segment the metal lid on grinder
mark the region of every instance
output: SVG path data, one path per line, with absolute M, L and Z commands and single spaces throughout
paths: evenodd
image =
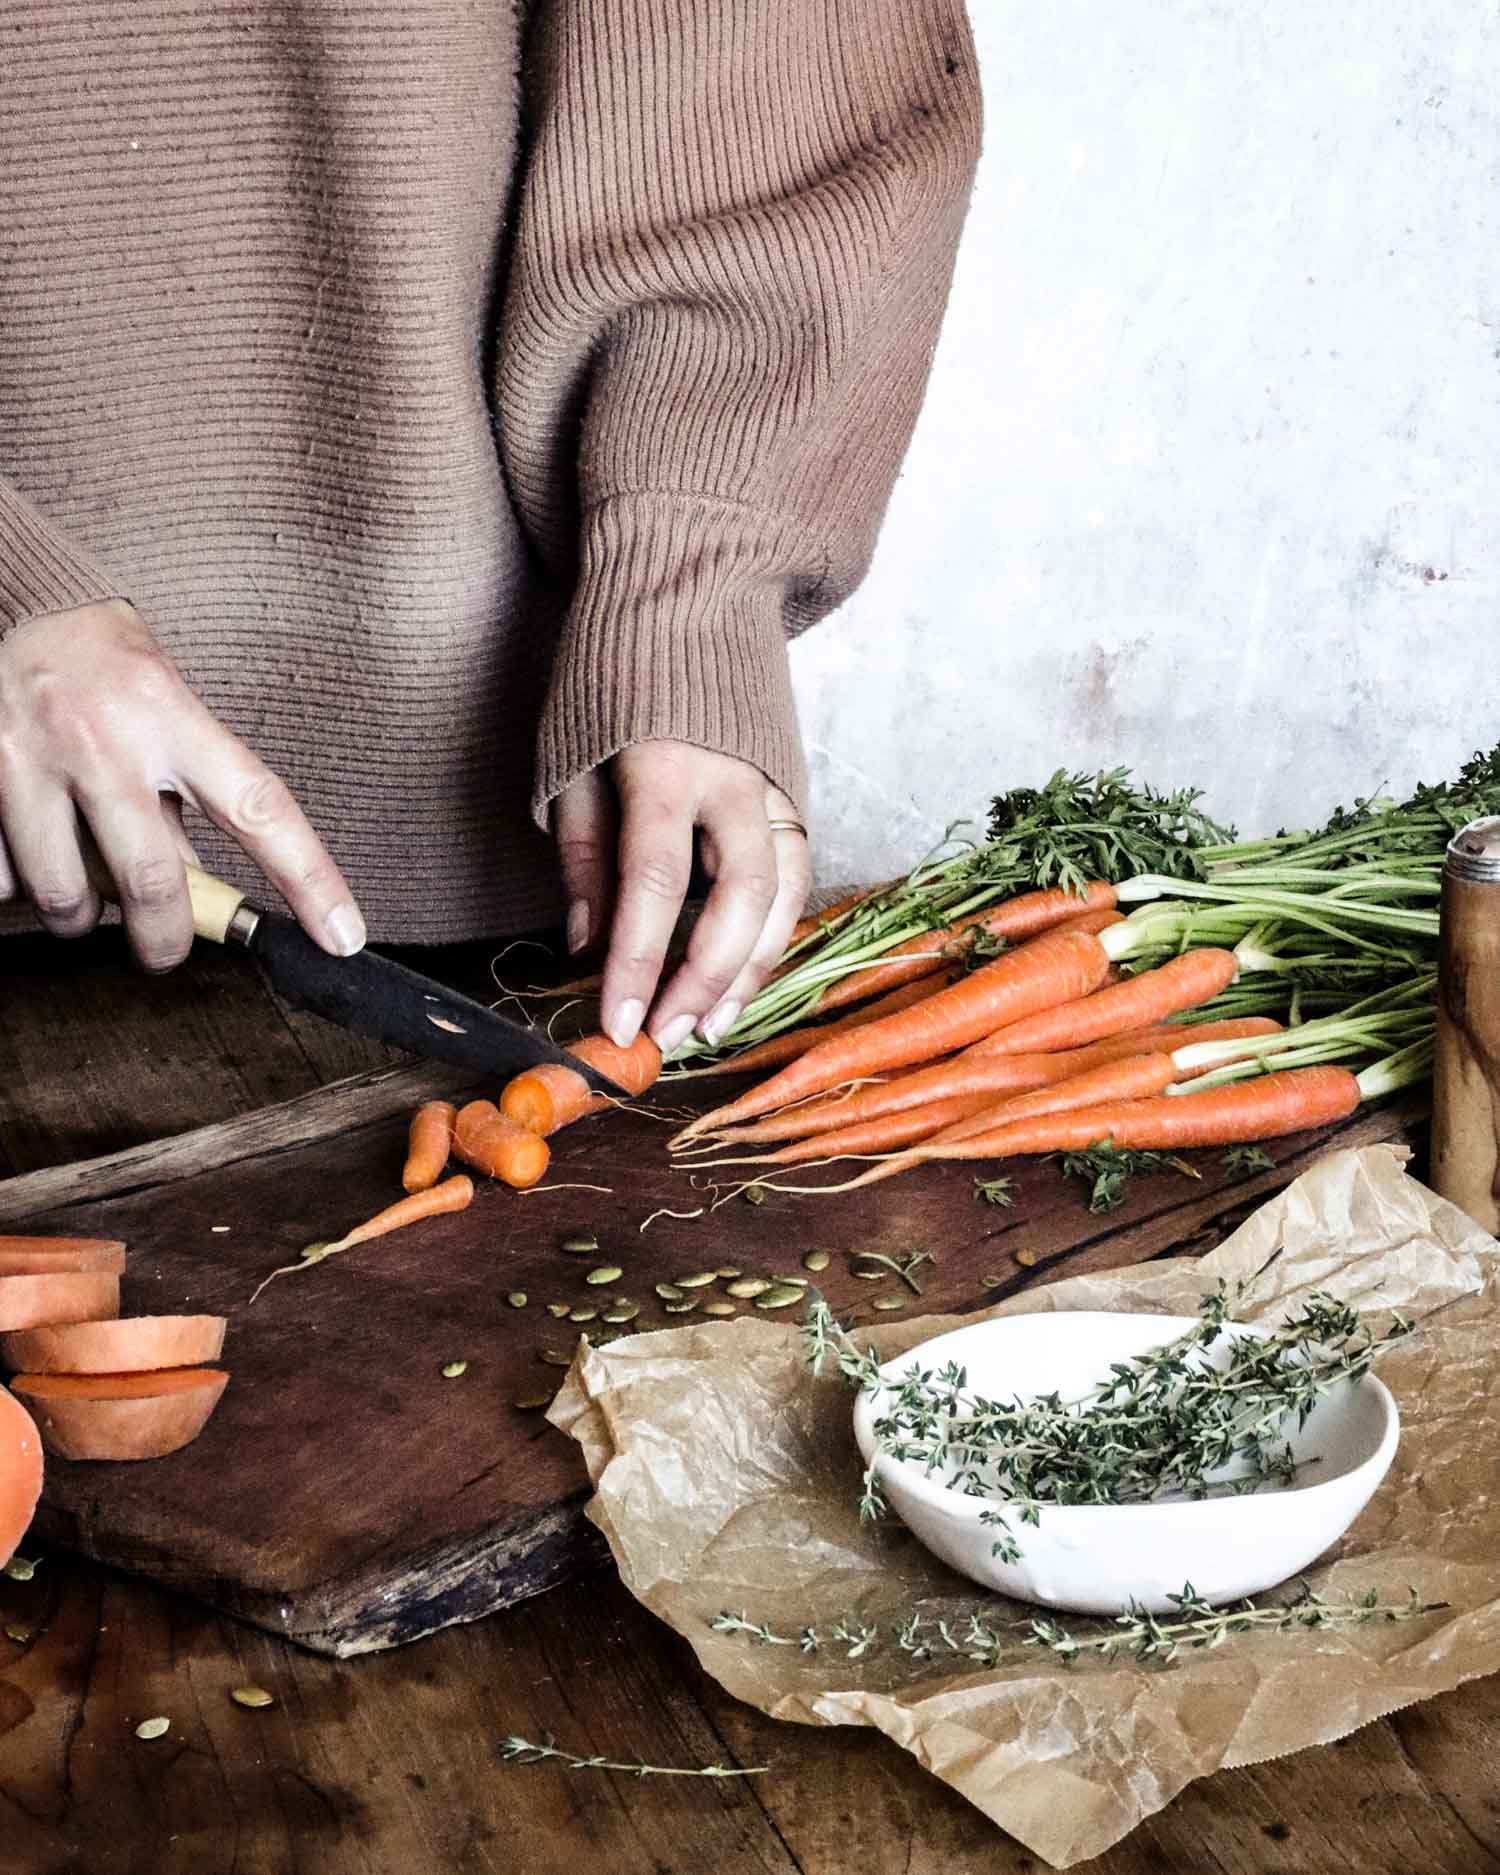
M 1477 883 L 1500 883 L 1500 816 L 1477 819 L 1460 830 L 1451 840 L 1446 850 L 1445 873 L 1450 876 Z

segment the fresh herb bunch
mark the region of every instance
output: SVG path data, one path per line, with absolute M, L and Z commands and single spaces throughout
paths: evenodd
M 1089 1181 L 1091 1188 L 1088 1209 L 1094 1214 L 1107 1214 L 1123 1204 L 1131 1177 L 1172 1172 L 1195 1178 L 1201 1175 L 1181 1157 L 1160 1150 L 1118 1147 L 1108 1139 L 1082 1150 L 1063 1154 L 1062 1170 L 1065 1177 Z
M 1249 1598 L 1221 1608 L 1210 1604 L 1189 1584 L 1167 1598 L 1174 1606 L 1169 1616 L 1155 1616 L 1134 1602 L 1120 1615 L 1076 1628 L 1048 1616 L 1002 1621 L 977 1613 L 950 1620 L 917 1612 L 884 1630 L 850 1613 L 823 1632 L 810 1625 L 792 1635 L 781 1634 L 739 1612 L 722 1611 L 708 1623 L 716 1633 L 739 1634 L 760 1645 L 792 1646 L 807 1655 L 838 1647 L 846 1659 L 860 1659 L 890 1644 L 917 1661 L 958 1658 L 989 1669 L 999 1664 L 1010 1646 L 1045 1647 L 1069 1666 L 1090 1655 L 1107 1661 L 1124 1655 L 1163 1666 L 1183 1650 L 1213 1649 L 1239 1633 L 1339 1628 L 1409 1620 L 1442 1610 L 1448 1604 L 1424 1602 L 1413 1587 L 1404 1602 L 1383 1603 L 1375 1589 L 1350 1602 L 1330 1602 L 1304 1582 L 1290 1601 L 1259 1603 Z
M 1015 847 L 1023 857 L 1030 883 L 1043 887 L 1057 886 L 1079 891 L 1092 880 L 1118 881 L 1144 871 L 1188 880 L 1208 877 L 1200 851 L 1233 841 L 1235 833 L 1210 819 L 1198 806 L 1201 790 L 1184 789 L 1163 795 L 1148 784 L 1133 784 L 1128 769 L 1117 768 L 1092 775 L 1057 770 L 1041 789 L 1016 788 L 994 798 L 990 809 L 989 830 L 991 845 Z
M 1358 1381 L 1384 1346 L 1411 1333 L 1412 1323 L 1397 1313 L 1384 1333 L 1377 1335 L 1349 1304 L 1317 1292 L 1267 1336 L 1227 1336 L 1228 1325 L 1246 1289 L 1222 1284 L 1201 1299 L 1199 1323 L 1169 1343 L 1111 1366 L 1111 1377 L 1074 1401 L 1053 1393 L 1025 1401 L 994 1401 L 969 1390 L 966 1369 L 951 1361 L 936 1371 L 912 1367 L 894 1382 L 883 1378 L 875 1349 L 859 1350 L 820 1297 L 811 1304 L 804 1330 L 806 1356 L 816 1373 L 831 1353 L 844 1379 L 860 1390 L 888 1396 L 889 1407 L 873 1424 L 877 1456 L 920 1465 L 954 1490 L 989 1501 L 980 1519 L 998 1531 L 991 1552 L 1006 1562 L 1022 1553 L 1006 1514 L 1035 1525 L 1041 1505 L 1149 1503 L 1170 1495 L 1194 1498 L 1293 1482 L 1297 1467 L 1283 1433 L 1289 1418 L 1302 1424 L 1318 1399 L 1341 1381 Z M 863 1477 L 861 1517 L 879 1517 L 886 1508 L 873 1461 Z M 1217 1345 L 1227 1342 L 1221 1366 L 1203 1358 Z

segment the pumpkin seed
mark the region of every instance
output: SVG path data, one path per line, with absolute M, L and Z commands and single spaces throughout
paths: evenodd
M 872 1307 L 877 1310 L 890 1311 L 902 1309 L 905 1305 L 903 1298 L 890 1296 L 884 1296 L 873 1300 Z
M 721 1266 L 717 1272 L 719 1278 L 726 1281 L 733 1280 L 740 1277 L 743 1271 L 737 1266 Z
M 828 1268 L 831 1260 L 829 1251 L 821 1249 L 817 1249 L 808 1252 L 802 1259 L 803 1266 L 811 1272 L 822 1272 Z
M 9 1624 L 3 1630 L 6 1638 L 18 1644 L 26 1644 L 32 1637 L 32 1630 L 19 1624 Z
M 568 1315 L 571 1305 L 564 1303 L 549 1303 L 547 1307 L 548 1313 L 556 1319 L 563 1319 Z
M 571 1367 L 573 1358 L 572 1354 L 551 1348 L 542 1348 L 537 1351 L 537 1358 L 545 1364 L 560 1367 Z
M 245 1685 L 231 1689 L 230 1696 L 231 1700 L 240 1706 L 251 1709 L 264 1709 L 275 1704 L 274 1696 L 264 1689 L 254 1685 Z
M 556 1396 L 556 1389 L 550 1389 L 516 1396 L 511 1403 L 515 1410 L 524 1411 L 538 1410 L 550 1404 Z
M 620 1267 L 612 1265 L 603 1265 L 589 1271 L 584 1278 L 585 1282 L 592 1286 L 602 1286 L 612 1284 L 618 1281 L 623 1273 Z
M 40 1559 L 27 1558 L 16 1554 L 0 1569 L 0 1573 L 12 1580 L 19 1582 L 27 1582 L 33 1578 Z
M 590 1255 L 596 1253 L 599 1247 L 597 1238 L 591 1234 L 580 1234 L 565 1239 L 560 1246 L 564 1253 L 580 1255 Z
M 744 1197 L 746 1202 L 753 1205 L 762 1205 L 766 1200 L 766 1193 L 759 1184 L 752 1184 L 744 1191 Z
M 708 1286 L 718 1280 L 718 1273 L 715 1269 L 675 1278 L 675 1286 L 680 1290 L 692 1290 Z
M 697 1299 L 692 1297 L 685 1297 L 680 1300 L 663 1302 L 663 1313 L 675 1314 L 689 1312 L 699 1307 Z
M 595 1320 L 598 1315 L 598 1309 L 591 1307 L 576 1307 L 570 1310 L 567 1318 L 571 1323 L 580 1324 Z
M 509 1305 L 516 1310 L 526 1307 L 528 1302 L 528 1296 L 526 1292 L 517 1290 L 509 1293 L 506 1299 Z
M 765 1293 L 774 1286 L 770 1279 L 752 1277 L 740 1279 L 729 1284 L 726 1292 L 729 1296 L 741 1299 L 751 1300 Z
M 167 1716 L 157 1715 L 141 1721 L 135 1728 L 135 1735 L 140 1739 L 149 1741 L 162 1737 L 170 1730 L 171 1721 Z
M 754 1305 L 757 1309 L 767 1310 L 778 1309 L 794 1305 L 804 1300 L 802 1288 L 790 1285 L 773 1285 L 766 1293 L 756 1298 Z
M 1025 1268 L 1035 1267 L 1039 1260 L 1039 1253 L 1029 1248 L 1017 1249 L 1013 1254 L 1015 1262 Z
M 669 1302 L 679 1301 L 683 1299 L 683 1290 L 675 1284 L 668 1282 L 656 1282 L 654 1286 L 655 1292 L 658 1296 Z
M 639 1306 L 632 1302 L 618 1305 L 604 1311 L 601 1319 L 606 1323 L 619 1324 L 631 1321 L 639 1314 Z
M 857 1279 L 869 1281 L 882 1280 L 885 1273 L 880 1267 L 857 1267 L 851 1267 L 851 1274 Z
M 447 1362 L 441 1369 L 442 1377 L 451 1379 L 460 1377 L 467 1371 L 468 1363 L 465 1359 Z
M 774 1280 L 778 1285 L 795 1287 L 804 1291 L 808 1286 L 808 1278 L 800 1275 L 778 1275 Z
M 724 1317 L 736 1315 L 737 1311 L 733 1303 L 716 1299 L 702 1305 L 702 1312 L 706 1315 L 717 1317 Z

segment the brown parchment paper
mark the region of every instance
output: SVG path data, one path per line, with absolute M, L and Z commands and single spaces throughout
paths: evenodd
M 1415 1317 L 1419 1332 L 1382 1357 L 1379 1370 L 1400 1404 L 1402 1440 L 1387 1480 L 1345 1539 L 1307 1578 L 1326 1595 L 1402 1601 L 1410 1585 L 1448 1610 L 1409 1622 L 1287 1634 L 1248 1634 L 1161 1666 L 1085 1660 L 1071 1668 L 1020 1639 L 989 1669 L 950 1659 L 917 1662 L 888 1642 L 855 1660 L 828 1645 L 812 1654 L 712 1631 L 715 1613 L 740 1610 L 782 1635 L 830 1628 L 846 1613 L 885 1627 L 919 1609 L 931 1617 L 1021 1617 L 1038 1611 L 985 1594 L 933 1559 L 900 1527 L 860 1525 L 851 1392 L 836 1377 L 810 1375 L 794 1324 L 743 1318 L 636 1337 L 581 1352 L 548 1416 L 580 1443 L 597 1491 L 587 1513 L 604 1533 L 631 1593 L 688 1639 L 705 1668 L 730 1692 L 779 1720 L 876 1726 L 1033 1851 L 1058 1868 L 1102 1852 L 1196 1777 L 1332 1740 L 1381 1715 L 1500 1667 L 1500 1244 L 1405 1173 L 1402 1148 L 1383 1146 L 1331 1155 L 1261 1209 L 1210 1255 L 1058 1281 L 967 1318 L 938 1315 L 858 1332 L 887 1358 L 965 1321 L 1024 1312 L 1102 1308 L 1189 1314 L 1216 1278 L 1248 1277 L 1279 1249 L 1244 1316 L 1274 1319 L 1314 1288 Z

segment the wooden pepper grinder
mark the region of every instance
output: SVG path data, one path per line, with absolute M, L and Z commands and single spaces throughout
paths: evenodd
M 1454 836 L 1447 849 L 1441 889 L 1439 999 L 1435 1049 L 1431 1171 L 1433 1188 L 1456 1204 L 1492 1235 L 1500 1234 L 1500 817 L 1475 820 Z

